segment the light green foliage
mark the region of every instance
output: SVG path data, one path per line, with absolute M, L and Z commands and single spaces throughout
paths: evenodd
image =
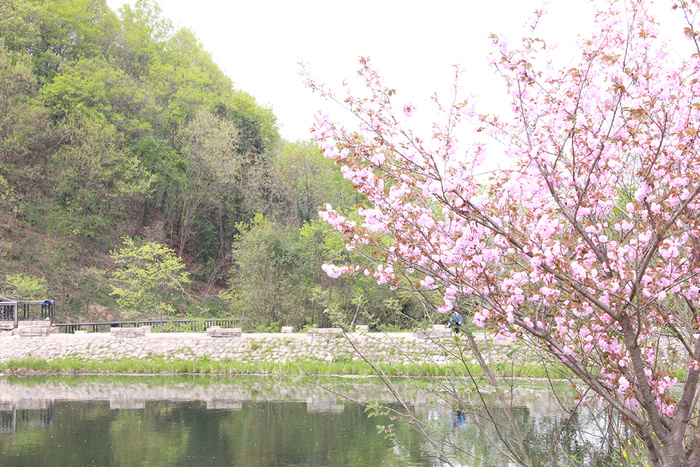
M 6 275 L 6 282 L 5 286 L 2 290 L 2 296 L 16 300 L 42 300 L 47 298 L 48 294 L 48 290 L 45 278 L 41 278 L 22 274 Z
M 181 259 L 176 256 L 173 250 L 161 244 L 150 242 L 138 244 L 132 239 L 127 237 L 121 249 L 110 254 L 118 267 L 112 276 L 117 285 L 112 285 L 112 295 L 116 297 L 118 305 L 124 310 L 127 315 L 134 316 L 138 314 L 149 316 L 175 313 L 175 308 L 167 301 L 175 290 L 183 290 L 183 286 L 190 282 L 189 276 Z
M 43 109 L 32 100 L 38 88 L 35 76 L 32 71 L 31 63 L 28 56 L 9 50 L 3 43 L 2 36 L 0 36 L 0 160 L 5 164 L 18 162 L 32 149 L 31 145 L 40 131 L 46 131 L 42 126 L 46 124 Z
M 236 150 L 238 140 L 237 131 L 232 122 L 219 117 L 208 111 L 199 112 L 196 118 L 180 132 L 178 139 L 182 156 L 186 164 L 186 175 L 180 196 L 181 205 L 180 216 L 180 230 L 181 238 L 180 255 L 183 254 L 195 221 L 205 212 L 214 208 L 221 212 L 227 193 L 235 188 L 235 183 L 243 162 Z
M 326 261 L 339 262 L 343 261 L 347 262 L 350 261 L 350 255 L 339 233 L 333 229 L 330 225 L 318 218 L 303 224 L 300 230 L 300 237 L 306 248 L 316 251 L 321 264 Z M 324 277 L 326 273 L 321 273 Z
M 233 258 L 237 265 L 232 281 L 236 301 L 243 310 L 244 314 L 257 323 L 281 322 L 287 325 L 297 325 L 303 322 L 305 310 L 303 293 L 305 276 L 303 271 L 307 269 L 308 259 L 307 252 L 300 248 L 298 234 L 294 230 L 281 228 L 272 224 L 269 219 L 257 214 L 251 224 L 240 224 L 239 229 L 242 233 L 234 244 L 233 251 Z
M 254 325 L 275 322 L 296 327 L 365 324 L 390 322 L 395 325 L 414 326 L 413 322 L 406 321 L 405 312 L 416 313 L 416 303 L 409 298 L 399 296 L 385 286 L 379 285 L 370 277 L 360 276 L 331 279 L 323 271 L 321 267 L 324 262 L 331 260 L 360 263 L 361 259 L 348 252 L 338 237 L 338 233 L 320 219 L 303 225 L 301 229 L 275 222 L 262 215 L 257 215 L 251 224 L 239 224 L 240 235 L 233 246 L 233 259 L 237 265 L 231 273 L 231 290 L 224 297 Z M 386 300 L 391 300 L 394 307 L 391 313 L 382 303 Z
M 31 176 L 42 154 L 36 143 L 45 137 L 47 122 L 46 113 L 43 108 L 35 103 L 33 98 L 38 88 L 28 56 L 13 52 L 4 46 L 0 34 L 0 200 L 4 200 L 15 211 L 18 207 L 13 191 L 16 186 L 25 183 L 22 179 L 27 175 Z M 30 155 L 34 160 L 27 164 Z M 0 3 L 0 13 L 4 4 Z
M 236 150 L 238 140 L 237 129 L 233 123 L 217 116 L 209 111 L 202 111 L 180 132 L 179 139 L 181 150 L 187 163 L 188 178 L 200 188 L 205 188 L 211 185 L 218 187 L 222 193 L 232 185 L 232 181 L 241 165 L 241 159 Z
M 39 34 L 39 25 L 31 19 L 39 16 L 39 10 L 38 6 L 27 2 L 16 0 L 0 0 L 0 36 L 9 50 L 16 51 L 28 50 L 40 41 Z
M 32 54 L 36 72 L 40 79 L 46 83 L 50 82 L 63 66 L 81 58 L 90 58 L 109 55 L 111 49 L 115 44 L 115 39 L 119 32 L 119 26 L 116 16 L 107 6 L 105 0 L 54 0 L 40 2 L 37 15 L 31 19 L 39 26 L 40 38 Z
M 36 87 L 36 83 L 30 65 L 24 56 L 13 53 L 5 47 L 1 35 L 0 37 L 0 125 L 5 126 L 4 120 L 10 117 L 12 112 L 17 106 L 22 104 L 28 100 Z
M 174 30 L 171 22 L 167 19 L 162 17 L 162 10 L 155 2 L 146 0 L 138 0 L 133 6 L 126 3 L 119 9 L 122 27 L 119 37 L 121 46 L 114 51 L 114 64 L 135 78 L 143 78 L 148 76 L 150 64 L 154 57 L 163 50 L 165 42 L 172 36 Z
M 16 201 L 13 194 L 12 190 L 11 190 L 8 182 L 4 176 L 0 172 L 0 210 L 5 204 L 9 205 L 13 205 Z
M 42 88 L 42 94 L 45 105 L 49 108 L 54 119 L 64 118 L 77 112 L 85 112 L 102 116 L 120 130 L 131 136 L 140 136 L 151 129 L 147 114 L 155 112 L 154 102 L 150 92 L 120 69 L 115 68 L 102 58 L 82 59 L 67 68 L 49 84 Z
M 273 171 L 275 179 L 273 186 L 276 191 L 276 195 L 280 200 L 280 217 L 286 222 L 292 222 L 299 226 L 317 219 L 320 206 L 330 203 L 334 208 L 347 209 L 352 208 L 357 202 L 359 196 L 350 183 L 343 178 L 339 170 L 332 161 L 324 157 L 316 144 L 311 142 L 298 142 L 296 143 L 284 143 L 274 157 L 273 162 Z
M 164 45 L 163 51 L 154 57 L 150 66 L 148 79 L 160 104 L 165 111 L 166 128 L 173 131 L 183 126 L 196 115 L 197 111 L 202 108 L 210 108 L 222 101 L 222 97 L 232 93 L 232 82 L 213 62 L 210 55 L 202 49 L 201 44 L 190 30 L 180 29 Z
M 137 36 L 144 42 L 162 43 L 168 40 L 172 36 L 173 30 L 172 22 L 166 18 L 162 18 L 162 10 L 158 4 L 152 0 L 137 0 L 132 7 L 129 3 L 123 4 L 119 11 L 121 15 L 123 25 L 125 30 L 129 31 L 133 36 Z
M 119 208 L 134 196 L 148 193 L 150 186 L 150 176 L 135 157 L 129 157 L 121 148 L 121 138 L 115 127 L 97 116 L 82 115 L 77 118 L 70 118 L 63 127 L 64 135 L 69 142 L 54 157 L 52 161 L 59 178 L 56 190 L 61 210 L 55 214 L 60 229 L 80 241 L 81 261 L 87 239 L 94 239 L 112 227 L 118 218 Z

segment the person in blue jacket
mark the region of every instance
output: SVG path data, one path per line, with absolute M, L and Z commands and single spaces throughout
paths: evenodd
M 463 324 L 463 318 L 462 316 L 459 312 L 455 310 L 450 318 L 448 326 L 452 328 L 456 334 L 460 332 L 461 327 Z

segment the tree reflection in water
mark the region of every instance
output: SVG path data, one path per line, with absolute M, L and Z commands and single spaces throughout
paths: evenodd
M 390 436 L 376 429 L 378 425 L 389 426 L 392 420 L 381 416 L 369 418 L 363 406 L 346 402 L 308 380 L 252 377 L 238 378 L 61 378 L 27 379 L 0 379 L 0 465 L 34 466 L 115 465 L 191 465 L 330 466 L 353 465 L 422 466 L 437 465 L 431 445 L 408 425 L 395 425 Z M 608 420 L 603 414 L 580 411 L 570 418 L 560 413 L 542 413 L 524 404 L 513 409 L 518 425 L 526 435 L 526 445 L 532 457 L 547 465 L 589 465 L 608 454 L 586 439 L 586 433 L 597 434 L 606 428 Z M 509 465 L 491 443 L 503 426 L 484 424 L 474 409 L 455 410 L 417 398 L 416 410 L 446 448 L 452 465 Z M 387 403 L 390 399 L 376 380 L 368 379 L 361 382 L 339 379 L 326 382 L 345 397 Z M 496 420 L 505 416 L 498 407 L 490 407 Z

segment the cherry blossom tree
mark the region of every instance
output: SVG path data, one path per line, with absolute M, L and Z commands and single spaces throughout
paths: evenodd
M 668 1 L 668 7 L 686 21 L 685 34 L 693 50 L 684 57 L 670 56 L 668 43 L 659 39 L 659 26 L 642 0 L 612 1 L 596 15 L 595 35 L 580 41 L 576 65 L 556 69 L 548 59 L 549 47 L 535 35 L 539 11 L 532 22 L 532 34 L 515 47 L 493 35 L 493 66 L 504 79 L 513 112 L 506 117 L 477 112 L 468 101 L 434 102 L 444 117 L 425 138 L 410 128 L 416 107 L 397 103 L 396 91 L 385 86 L 368 59 L 361 59 L 359 74 L 369 90 L 362 98 L 350 93 L 342 99 L 307 75 L 305 81 L 312 90 L 347 107 L 360 120 L 352 131 L 326 115 L 318 115 L 313 136 L 367 200 L 356 222 L 327 205 L 320 215 L 344 235 L 348 248 L 363 251 L 372 261 L 361 267 L 328 264 L 324 267 L 329 276 L 366 274 L 390 286 L 440 292 L 439 311 L 462 310 L 475 324 L 496 333 L 532 342 L 576 376 L 580 391 L 612 407 L 640 438 L 653 465 L 700 465 L 700 433 L 697 429 L 700 364 L 700 79 L 700 0 Z M 476 175 L 486 156 L 498 150 L 510 159 L 512 169 L 497 171 L 487 179 Z M 456 136 L 465 123 L 476 123 L 477 134 L 489 136 L 462 147 Z M 458 68 L 454 96 L 460 93 Z M 477 306 L 463 308 L 465 301 Z

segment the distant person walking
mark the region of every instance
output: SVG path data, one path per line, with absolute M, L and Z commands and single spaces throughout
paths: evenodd
M 463 324 L 463 318 L 461 314 L 457 311 L 454 311 L 449 321 L 448 326 L 452 328 L 457 335 L 460 331 L 461 327 Z

